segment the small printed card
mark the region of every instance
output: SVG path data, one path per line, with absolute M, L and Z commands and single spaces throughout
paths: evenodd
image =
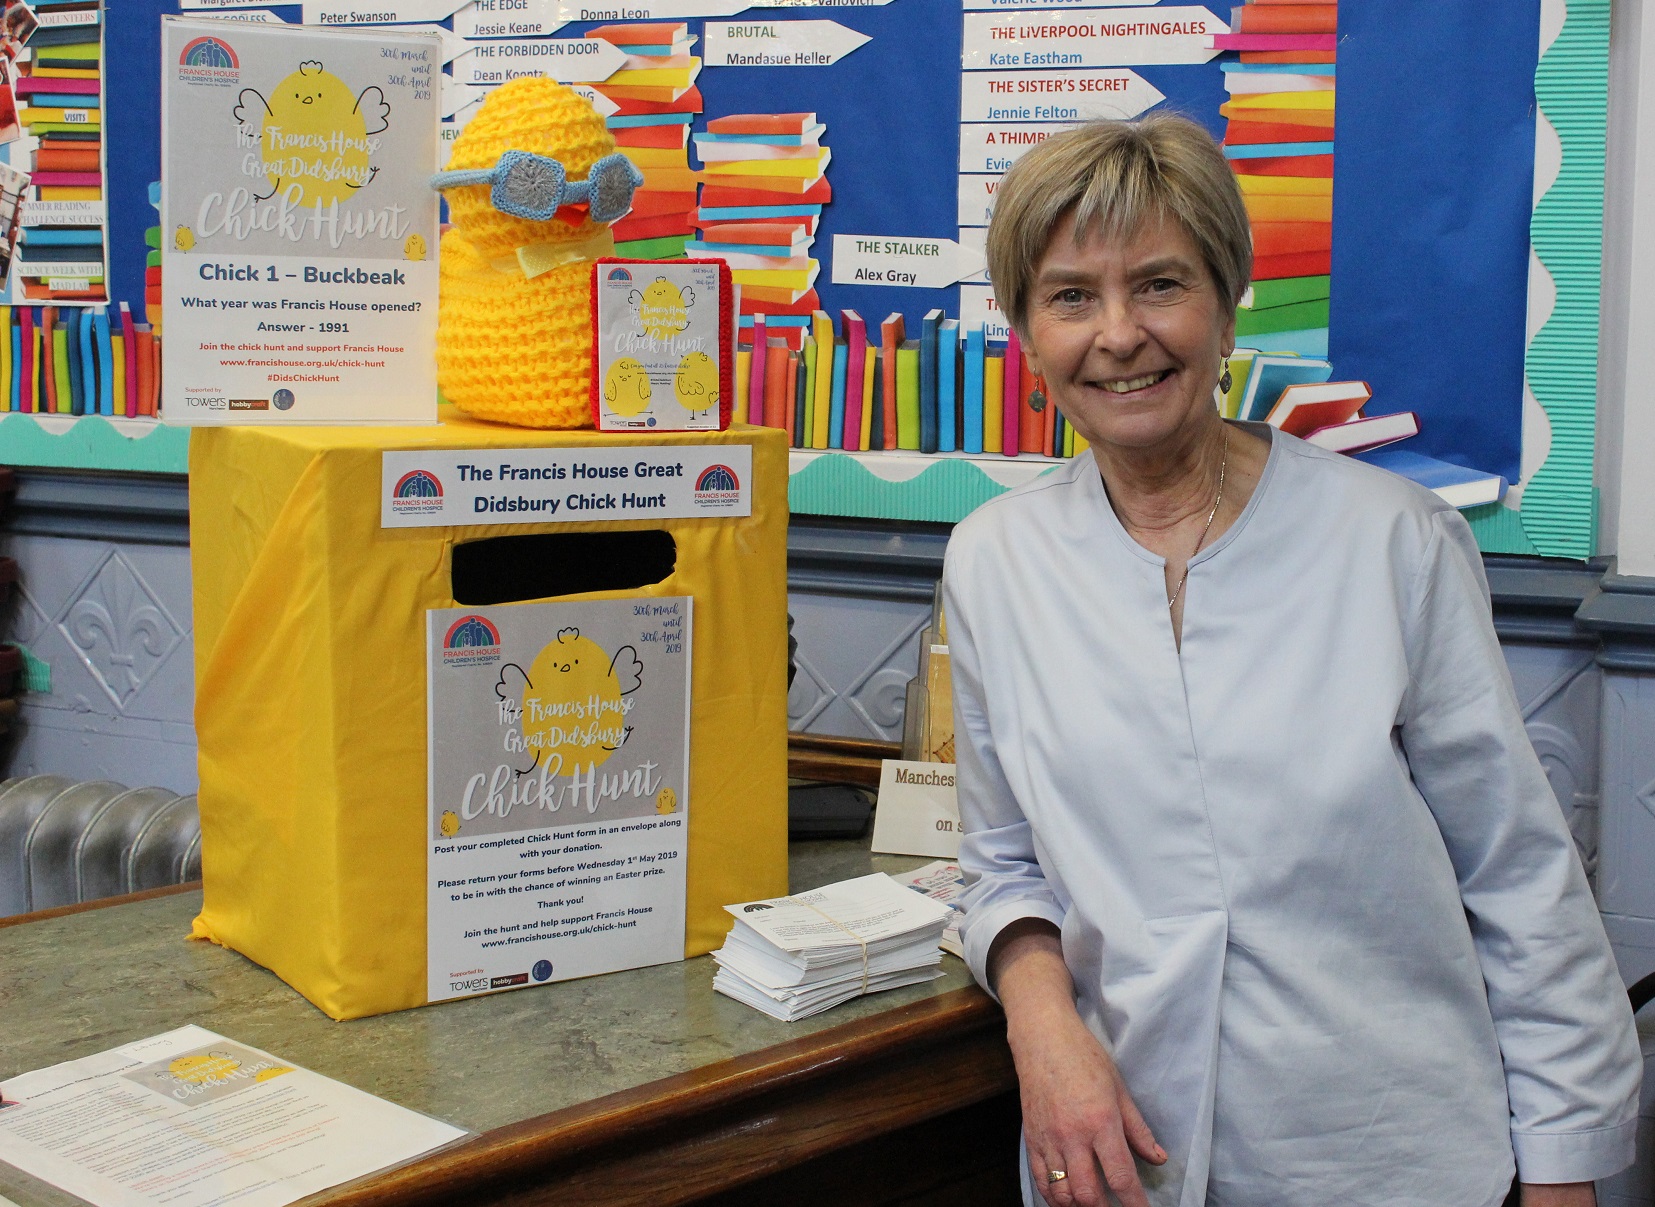
M 733 402 L 734 288 L 727 265 L 721 260 L 648 261 L 601 259 L 596 263 L 593 287 L 594 352 L 591 406 L 598 430 L 649 432 L 688 430 L 721 430 L 729 426 Z
M 874 852 L 950 858 L 957 858 L 961 833 L 955 783 L 955 764 L 948 763 L 890 760 L 883 761 L 871 848 Z

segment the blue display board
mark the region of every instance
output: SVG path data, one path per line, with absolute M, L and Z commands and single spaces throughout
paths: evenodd
M 1423 428 L 1409 448 L 1517 481 L 1519 475 L 1540 0 L 1396 0 L 1380 5 L 1347 0 L 1340 12 L 1329 346 L 1336 376 L 1370 382 L 1376 411 L 1414 410 Z M 692 129 L 703 132 L 706 119 L 732 113 L 814 111 L 825 124 L 832 191 L 812 253 L 824 262 L 817 289 L 829 313 L 853 307 L 871 322 L 898 310 L 913 324 L 930 307 L 959 313 L 958 291 L 832 284 L 832 236 L 845 233 L 957 238 L 962 15 L 958 0 L 891 0 L 886 4 L 746 9 L 743 21 L 832 20 L 871 39 L 830 67 L 705 67 L 698 80 L 705 106 Z M 155 222 L 146 190 L 159 171 L 154 99 L 158 94 L 158 16 L 180 6 L 155 0 L 122 0 L 111 6 L 107 35 L 111 96 L 127 100 L 108 109 L 112 291 L 139 310 L 142 302 L 143 230 Z M 1226 93 L 1219 59 L 1202 65 L 1133 67 L 1176 108 L 1221 136 Z M 298 5 L 266 5 L 278 17 L 298 21 Z M 555 37 L 577 37 L 592 26 L 576 23 L 557 29 Z

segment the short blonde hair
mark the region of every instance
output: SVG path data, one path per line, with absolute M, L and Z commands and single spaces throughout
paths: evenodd
M 987 263 L 998 306 L 1015 331 L 1026 332 L 1030 286 L 1056 226 L 1072 210 L 1077 241 L 1093 229 L 1111 240 L 1132 238 L 1144 223 L 1169 214 L 1179 220 L 1195 242 L 1221 295 L 1236 305 L 1249 284 L 1253 258 L 1250 226 L 1238 183 L 1213 138 L 1199 124 L 1173 113 L 1155 113 L 1134 121 L 1096 120 L 1054 135 L 1021 157 L 1001 179 L 987 239 Z

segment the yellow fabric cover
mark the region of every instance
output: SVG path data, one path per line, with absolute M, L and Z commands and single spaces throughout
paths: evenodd
M 445 397 L 475 417 L 523 426 L 573 429 L 593 426 L 588 391 L 592 340 L 589 306 L 590 257 L 528 279 L 517 265 L 518 248 L 587 242 L 601 224 L 557 218 L 538 222 L 506 214 L 492 206 L 490 185 L 469 185 L 445 190 L 454 227 L 443 236 L 441 247 L 437 352 L 439 385 Z M 590 103 L 559 83 L 539 77 L 520 77 L 493 90 L 455 141 L 448 169 L 492 169 L 508 149 L 557 158 L 571 180 L 585 180 L 592 164 L 616 150 L 614 139 Z
M 685 594 L 694 597 L 686 956 L 719 946 L 730 925 L 723 904 L 786 893 L 786 452 L 784 432 L 739 425 L 724 433 L 661 433 L 650 444 L 753 445 L 751 517 L 381 530 L 381 452 L 388 449 L 561 447 L 638 444 L 626 434 L 531 432 L 478 423 L 445 409 L 442 424 L 421 428 L 210 428 L 196 433 L 190 452 L 198 742 L 205 898 L 193 935 L 218 942 L 269 968 L 335 1019 L 359 1017 L 426 1004 L 426 610 L 459 606 L 450 593 L 450 551 L 457 542 L 535 532 L 665 527 L 678 544 L 676 570 L 657 586 L 571 598 Z

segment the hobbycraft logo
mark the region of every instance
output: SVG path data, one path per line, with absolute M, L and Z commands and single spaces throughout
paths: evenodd
M 227 43 L 215 36 L 205 36 L 190 40 L 179 56 L 178 79 L 184 83 L 214 86 L 232 86 L 240 81 L 239 57 Z
M 738 505 L 741 497 L 739 477 L 731 467 L 721 464 L 714 464 L 704 469 L 695 480 L 693 499 L 696 506 L 711 509 L 729 509 Z
M 444 666 L 467 666 L 486 665 L 498 662 L 501 656 L 501 645 L 498 631 L 494 624 L 484 616 L 472 614 L 459 618 L 449 627 L 443 638 L 442 653 Z
M 416 469 L 402 475 L 393 488 L 391 500 L 391 511 L 397 515 L 438 513 L 443 509 L 444 493 L 440 480 L 432 473 L 423 469 Z

